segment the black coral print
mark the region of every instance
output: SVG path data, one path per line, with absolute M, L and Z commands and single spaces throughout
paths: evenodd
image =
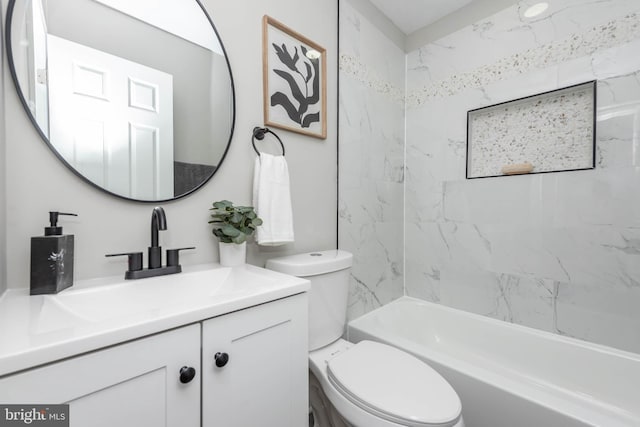
M 286 82 L 290 90 L 289 95 L 279 91 L 272 94 L 270 98 L 271 107 L 280 106 L 286 111 L 289 118 L 303 128 L 308 128 L 312 124 L 320 121 L 320 112 L 309 112 L 309 108 L 318 105 L 320 101 L 320 59 L 314 57 L 317 51 L 309 51 L 304 45 L 288 46 L 283 43 L 279 45 L 273 43 L 271 44 L 280 63 L 271 70 Z

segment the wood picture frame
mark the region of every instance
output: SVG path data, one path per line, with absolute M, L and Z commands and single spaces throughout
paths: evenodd
M 279 128 L 322 139 L 326 139 L 327 128 L 326 71 L 326 50 L 316 43 L 287 27 L 277 20 L 265 15 L 263 19 L 263 104 L 265 125 Z

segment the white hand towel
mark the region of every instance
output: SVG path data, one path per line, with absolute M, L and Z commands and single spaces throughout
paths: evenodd
M 264 222 L 261 226 L 257 227 L 256 234 L 256 240 L 259 245 L 274 246 L 294 242 L 293 220 L 291 202 L 288 167 L 284 156 L 274 156 L 266 153 L 262 153 L 256 158 L 254 172 L 253 204 L 257 214 Z

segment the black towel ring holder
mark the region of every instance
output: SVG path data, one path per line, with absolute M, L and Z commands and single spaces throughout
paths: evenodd
M 267 128 L 254 127 L 252 135 L 252 145 L 256 153 L 260 156 L 260 153 L 256 147 L 255 143 L 255 139 L 262 140 L 264 139 L 266 133 L 270 133 L 277 139 L 281 146 L 282 150 L 282 155 L 285 156 L 285 148 L 283 143 L 276 133 Z

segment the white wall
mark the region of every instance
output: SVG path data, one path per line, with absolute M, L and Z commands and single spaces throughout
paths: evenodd
M 310 250 L 334 248 L 336 243 L 336 107 L 337 100 L 336 87 L 337 1 L 319 2 L 308 0 L 247 0 L 239 2 L 229 2 L 222 0 L 206 0 L 202 3 L 210 12 L 229 55 L 236 87 L 237 112 L 236 131 L 226 159 L 212 180 L 201 190 L 185 199 L 164 204 L 168 222 L 168 230 L 160 233 L 160 244 L 165 248 L 196 245 L 197 251 L 182 253 L 181 260 L 184 265 L 217 261 L 217 240 L 211 235 L 208 221 L 208 209 L 213 201 L 226 198 L 240 204 L 250 204 L 254 153 L 250 143 L 251 129 L 262 124 L 262 63 L 261 20 L 264 14 L 270 15 L 327 48 L 328 54 L 328 138 L 321 140 L 277 130 L 286 145 L 291 180 L 296 242 L 286 247 L 264 250 L 250 244 L 248 261 L 261 266 L 267 257 Z M 114 198 L 85 184 L 57 160 L 32 127 L 16 95 L 6 63 L 2 68 L 6 94 L 6 173 L 7 179 L 6 202 L 6 245 L 12 249 L 7 254 L 7 283 L 10 288 L 29 287 L 30 236 L 41 234 L 51 209 L 78 213 L 80 217 L 62 220 L 65 232 L 74 234 L 76 240 L 75 279 L 122 274 L 127 267 L 124 259 L 105 259 L 104 254 L 123 251 L 146 250 L 150 239 L 150 214 L 154 205 L 130 202 Z M 2 7 L 6 11 L 7 0 L 2 0 Z

